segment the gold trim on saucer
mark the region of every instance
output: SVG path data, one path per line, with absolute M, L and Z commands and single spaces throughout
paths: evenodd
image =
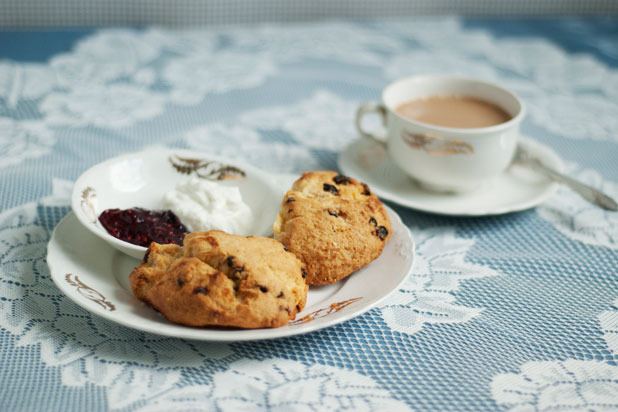
M 101 306 L 104 309 L 110 312 L 116 310 L 115 305 L 109 301 L 99 292 L 87 285 L 82 282 L 77 275 L 70 274 L 66 274 L 65 279 L 69 285 L 74 286 L 77 290 L 79 294 Z
M 332 303 L 329 307 L 320 309 L 312 312 L 299 319 L 296 319 L 289 322 L 289 325 L 293 325 L 304 324 L 312 321 L 318 318 L 321 318 L 337 312 L 363 298 L 361 297 L 356 297 L 340 302 Z

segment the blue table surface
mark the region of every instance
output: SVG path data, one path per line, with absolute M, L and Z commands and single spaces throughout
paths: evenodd
M 157 145 L 190 149 L 238 158 L 271 172 L 299 174 L 306 170 L 337 169 L 337 157 L 346 145 L 358 138 L 353 126 L 354 111 L 361 102 L 379 99 L 381 89 L 393 80 L 411 74 L 435 72 L 455 73 L 493 80 L 514 90 L 526 102 L 528 113 L 521 132 L 552 148 L 563 159 L 567 173 L 618 198 L 618 19 L 614 17 L 513 19 L 435 17 L 405 20 L 338 21 L 175 30 L 149 27 L 0 32 L 0 405 L 0 410 L 12 411 L 282 410 L 514 410 L 618 410 L 618 213 L 601 211 L 562 186 L 549 200 L 534 208 L 504 215 L 469 218 L 442 216 L 420 212 L 389 203 L 411 230 L 416 244 L 416 260 L 410 279 L 381 305 L 350 321 L 306 335 L 267 341 L 228 344 L 189 341 L 139 332 L 108 322 L 78 307 L 53 285 L 46 262 L 46 245 L 56 224 L 70 211 L 71 183 L 87 168 L 107 158 Z

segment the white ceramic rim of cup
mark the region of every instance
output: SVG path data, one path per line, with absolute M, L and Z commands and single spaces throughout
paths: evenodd
M 419 125 L 425 128 L 431 129 L 436 132 L 451 133 L 474 136 L 489 133 L 498 132 L 502 129 L 507 129 L 520 122 L 525 115 L 526 109 L 522 100 L 513 92 L 495 83 L 479 79 L 463 76 L 443 74 L 430 74 L 428 75 L 414 75 L 399 79 L 391 83 L 385 87 L 382 93 L 382 102 L 387 109 L 395 116 L 403 121 Z M 476 128 L 457 128 L 440 126 L 422 122 L 403 116 L 396 112 L 396 108 L 388 104 L 386 97 L 390 90 L 401 86 L 401 83 L 446 80 L 456 81 L 481 85 L 493 88 L 513 100 L 517 104 L 518 109 L 513 117 L 507 121 L 499 124 L 486 127 Z M 490 102 L 499 106 L 504 110 L 507 110 L 498 103 Z M 445 89 L 445 94 L 449 92 Z

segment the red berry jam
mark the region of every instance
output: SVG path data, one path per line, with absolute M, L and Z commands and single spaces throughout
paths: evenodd
M 153 211 L 140 208 L 125 209 L 127 210 L 113 209 L 107 209 L 99 216 L 99 220 L 109 234 L 121 240 L 137 245 L 147 247 L 153 242 L 161 244 L 175 244 L 182 245 L 184 237 L 188 231 L 175 214 L 171 210 L 157 211 Z

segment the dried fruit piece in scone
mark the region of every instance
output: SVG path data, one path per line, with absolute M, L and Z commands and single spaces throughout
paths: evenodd
M 367 185 L 347 176 L 330 171 L 305 172 L 293 185 L 282 200 L 280 210 L 273 227 L 275 239 L 283 243 L 288 250 L 297 255 L 306 265 L 307 271 L 306 282 L 311 285 L 322 285 L 336 282 L 368 264 L 380 255 L 391 233 L 391 224 L 386 211 L 379 199 L 372 193 Z
M 282 244 L 273 239 L 262 237 L 245 237 L 214 231 L 189 233 L 184 239 L 183 246 L 151 244 L 145 259 L 130 275 L 130 283 L 135 296 L 152 306 L 173 322 L 193 326 L 225 326 L 245 328 L 260 328 L 284 326 L 305 306 L 308 287 L 304 279 L 306 275 L 305 267 L 295 255 L 286 251 Z

